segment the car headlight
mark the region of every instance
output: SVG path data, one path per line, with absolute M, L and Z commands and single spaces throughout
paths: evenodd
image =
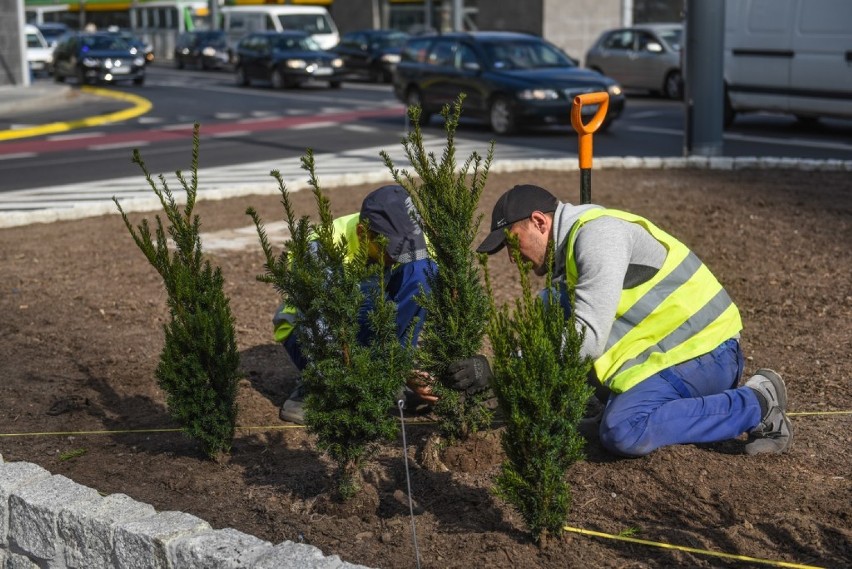
M 343 60 L 340 58 L 334 58 L 331 63 L 332 67 L 337 68 L 339 68 L 343 66 Z
M 216 55 L 216 49 L 210 46 L 206 46 L 208 47 L 204 47 L 202 51 L 202 55 L 209 57 L 212 57 Z
M 307 65 L 305 60 L 299 59 L 293 59 L 291 60 L 287 60 L 286 64 L 288 68 L 295 69 L 304 69 Z
M 398 63 L 400 60 L 400 55 L 398 54 L 383 54 L 380 59 L 384 62 L 389 63 Z
M 133 63 L 136 67 L 145 65 L 145 58 L 140 56 L 134 58 Z
M 537 88 L 539 89 L 529 89 L 518 92 L 518 98 L 524 100 L 528 100 L 545 101 L 559 99 L 559 94 L 554 89 Z
M 98 67 L 99 65 L 99 61 L 93 58 L 88 57 L 84 57 L 81 61 L 82 65 L 86 67 Z
M 610 96 L 618 96 L 622 95 L 623 91 L 621 87 L 618 85 L 611 85 L 609 86 L 608 86 L 607 90 Z

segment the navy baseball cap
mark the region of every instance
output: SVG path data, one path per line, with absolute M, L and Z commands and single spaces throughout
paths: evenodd
M 495 205 L 492 213 L 491 232 L 479 246 L 476 251 L 480 253 L 494 254 L 500 251 L 505 245 L 506 238 L 504 229 L 516 222 L 528 218 L 536 211 L 544 213 L 555 212 L 559 200 L 547 190 L 538 186 L 537 185 L 517 185 L 507 191 L 500 197 Z
M 386 252 L 396 263 L 405 263 L 428 258 L 428 254 L 425 236 L 419 222 L 419 218 L 411 198 L 405 189 L 398 185 L 388 185 L 379 188 L 367 195 L 363 201 L 359 219 L 367 222 L 368 229 L 387 238 Z

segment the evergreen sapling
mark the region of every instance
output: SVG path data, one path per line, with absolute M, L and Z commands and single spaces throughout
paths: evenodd
M 317 444 L 337 465 L 337 497 L 345 501 L 354 496 L 361 486 L 363 464 L 384 440 L 392 440 L 398 433 L 397 423 L 389 411 L 412 368 L 412 348 L 401 346 L 396 333 L 396 304 L 386 300 L 382 264 L 369 261 L 367 239 L 361 238 L 354 258 L 347 254 L 349 244 L 335 235 L 329 201 L 321 190 L 314 171 L 313 155 L 310 151 L 303 159 L 303 168 L 308 171 L 319 214 L 319 223 L 311 223 L 307 217 L 297 218 L 280 172 L 271 172 L 278 182 L 290 236 L 279 256 L 274 254 L 259 216 L 251 207 L 247 211 L 255 223 L 266 260 L 265 271 L 258 279 L 274 286 L 287 305 L 297 308 L 296 330 L 301 348 L 308 362 L 301 375 L 305 390 L 305 421 L 309 431 L 317 436 Z M 368 346 L 358 342 L 359 323 L 371 327 L 372 339 Z M 364 301 L 369 299 L 372 309 L 368 314 L 363 314 Z
M 468 395 L 448 387 L 447 369 L 451 363 L 477 354 L 481 349 L 488 318 L 488 298 L 480 277 L 479 266 L 472 248 L 482 216 L 477 214 L 478 204 L 493 156 L 493 141 L 484 162 L 481 156 L 474 152 L 459 169 L 456 162 L 454 140 L 464 97 L 462 93 L 452 108 L 445 106 L 440 114 L 444 117 L 447 143 L 440 161 L 425 149 L 419 122 L 421 111 L 420 107 L 409 107 L 408 112 L 414 128 L 402 141 L 407 158 L 419 180 L 406 170 L 397 170 L 386 151 L 382 155 L 396 182 L 407 190 L 418 212 L 438 270 L 427 275 L 432 294 L 418 296 L 417 302 L 425 308 L 428 315 L 420 336 L 419 367 L 438 380 L 432 389 L 439 398 L 435 406 L 443 434 L 450 439 L 464 438 L 490 424 L 491 412 L 483 403 L 487 392 Z
M 529 276 L 531 265 L 523 261 L 519 253 L 517 236 L 509 235 L 510 253 L 519 269 L 522 294 L 511 309 L 507 306 L 497 308 L 493 298 L 486 254 L 482 256 L 492 308 L 492 318 L 488 328 L 489 338 L 494 352 L 492 385 L 506 419 L 501 441 L 506 457 L 496 481 L 495 493 L 515 508 L 521 515 L 535 540 L 542 546 L 546 545 L 548 537 L 560 535 L 571 506 L 571 490 L 566 478 L 566 471 L 575 462 L 583 459 L 584 440 L 577 427 L 584 414 L 587 402 L 593 392 L 586 379 L 592 364 L 591 359 L 580 355 L 583 335 L 576 327 L 575 317 L 562 306 L 559 293 L 534 295 Z M 548 249 L 547 291 L 558 291 L 553 282 L 553 245 Z
M 181 424 L 186 434 L 198 441 L 207 456 L 215 459 L 230 451 L 237 417 L 236 393 L 239 379 L 239 358 L 235 338 L 235 326 L 228 299 L 223 290 L 224 280 L 219 267 L 213 268 L 208 260 L 203 260 L 200 233 L 200 217 L 193 214 L 198 188 L 197 174 L 199 141 L 199 125 L 195 124 L 193 139 L 191 176 L 188 181 L 179 170 L 176 174 L 186 194 L 186 204 L 181 210 L 163 175 L 158 176 L 162 189 L 154 182 L 138 150 L 134 150 L 133 161 L 140 166 L 148 183 L 161 203 L 169 225 L 165 227 L 160 215 L 156 215 L 156 228 L 153 235 L 147 218 L 135 229 L 115 196 L 113 199 L 135 243 L 162 277 L 168 297 L 169 322 L 164 325 L 165 342 L 156 371 L 157 382 L 166 394 L 169 413 Z M 169 237 L 174 242 L 174 251 L 169 251 Z

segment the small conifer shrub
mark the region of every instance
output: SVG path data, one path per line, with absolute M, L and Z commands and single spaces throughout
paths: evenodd
M 520 273 L 522 296 L 513 305 L 496 308 L 486 262 L 486 255 L 482 255 L 493 314 L 487 330 L 493 350 L 493 387 L 506 420 L 501 442 L 507 457 L 496 480 L 495 493 L 515 508 L 520 513 L 533 537 L 543 547 L 549 537 L 560 535 L 571 506 L 571 490 L 566 478 L 567 467 L 583 458 L 584 439 L 577 428 L 593 390 L 585 380 L 592 364 L 590 358 L 579 355 L 583 336 L 576 328 L 574 315 L 568 315 L 560 303 L 560 294 L 533 295 L 530 279 L 530 264 L 522 261 L 518 248 L 517 236 L 509 235 L 509 247 Z M 548 251 L 547 290 L 556 291 L 552 278 L 553 246 Z
M 368 243 L 363 239 L 354 259 L 347 260 L 347 243 L 335 240 L 329 200 L 323 193 L 316 178 L 312 153 L 308 151 L 301 164 L 308 171 L 319 214 L 319 223 L 311 223 L 307 217 L 296 218 L 289 194 L 279 172 L 271 172 L 278 182 L 290 236 L 279 255 L 275 256 L 257 212 L 251 208 L 246 211 L 255 223 L 266 260 L 264 273 L 257 279 L 273 285 L 287 305 L 297 308 L 296 332 L 308 363 L 301 375 L 306 390 L 305 419 L 308 429 L 317 436 L 317 445 L 337 463 L 337 498 L 346 500 L 354 496 L 362 485 L 362 465 L 384 440 L 392 440 L 398 433 L 397 423 L 391 412 L 398 393 L 412 369 L 412 350 L 400 344 L 396 331 L 396 304 L 386 301 L 382 265 L 368 262 Z M 359 315 L 366 298 L 372 299 L 372 309 L 366 317 L 374 339 L 368 346 L 358 343 Z M 362 286 L 371 281 L 375 286 Z
M 153 235 L 147 218 L 135 229 L 115 196 L 113 199 L 135 243 L 163 279 L 168 298 L 169 322 L 164 325 L 165 343 L 156 372 L 157 383 L 166 392 L 169 414 L 179 422 L 187 435 L 199 442 L 204 453 L 210 458 L 217 459 L 230 450 L 235 430 L 237 411 L 236 398 L 240 361 L 235 338 L 235 326 L 228 299 L 224 292 L 224 280 L 219 267 L 213 268 L 208 260 L 203 260 L 200 236 L 200 217 L 193 214 L 198 186 L 199 125 L 195 124 L 193 139 L 191 175 L 188 181 L 179 170 L 176 174 L 186 194 L 186 205 L 180 208 L 163 175 L 159 176 L 161 188 L 154 182 L 138 150 L 134 150 L 132 161 L 140 166 L 149 185 L 159 199 L 168 223 L 167 228 L 159 215 L 155 215 L 156 227 Z M 174 242 L 174 251 L 170 250 L 169 239 Z
M 456 162 L 454 141 L 464 98 L 462 93 L 453 106 L 446 105 L 440 114 L 444 117 L 447 143 L 440 161 L 425 149 L 419 123 L 421 111 L 420 107 L 409 107 L 408 112 L 414 128 L 402 141 L 407 157 L 418 179 L 406 170 L 397 170 L 387 152 L 382 155 L 396 182 L 408 191 L 421 218 L 421 224 L 429 241 L 438 270 L 427 275 L 431 291 L 431 295 L 419 295 L 418 302 L 427 310 L 427 318 L 421 333 L 418 365 L 438 380 L 433 389 L 439 397 L 434 409 L 440 420 L 442 433 L 450 439 L 464 438 L 490 424 L 492 414 L 483 404 L 486 394 L 467 395 L 448 387 L 447 368 L 451 363 L 477 354 L 481 349 L 488 319 L 488 301 L 473 246 L 482 216 L 477 213 L 478 204 L 493 156 L 493 141 L 484 160 L 474 151 L 459 170 Z

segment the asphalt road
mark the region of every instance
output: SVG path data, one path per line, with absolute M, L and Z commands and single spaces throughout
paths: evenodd
M 296 163 L 308 147 L 319 155 L 344 155 L 364 148 L 397 150 L 407 127 L 404 108 L 393 96 L 390 86 L 347 81 L 342 89 L 330 90 L 323 84 L 284 91 L 274 91 L 268 86 L 238 87 L 229 71 L 179 70 L 164 66 L 152 66 L 144 87 L 114 87 L 143 97 L 152 103 L 152 110 L 134 119 L 114 124 L 75 129 L 68 132 L 0 143 L 0 192 L 30 189 L 139 176 L 139 167 L 131 163 L 131 150 L 138 147 L 150 171 L 157 173 L 188 169 L 191 158 L 191 132 L 193 123 L 201 123 L 200 167 L 210 168 L 273 162 Z M 723 154 L 727 156 L 766 156 L 852 160 L 852 121 L 827 121 L 806 125 L 784 115 L 744 115 L 725 134 Z M 677 102 L 636 94 L 629 96 L 626 112 L 608 132 L 594 135 L 594 156 L 683 156 L 683 105 Z M 576 156 L 577 138 L 571 127 L 547 127 L 496 140 L 496 158 L 530 157 L 561 158 Z M 127 106 L 119 102 L 100 98 L 83 109 L 74 107 L 15 117 L 0 123 L 0 129 L 80 118 L 80 113 L 104 114 Z M 460 143 L 484 152 L 494 135 L 482 124 L 464 119 L 457 137 Z M 437 118 L 424 131 L 429 138 L 439 140 L 444 134 Z M 383 167 L 376 150 L 375 168 Z

